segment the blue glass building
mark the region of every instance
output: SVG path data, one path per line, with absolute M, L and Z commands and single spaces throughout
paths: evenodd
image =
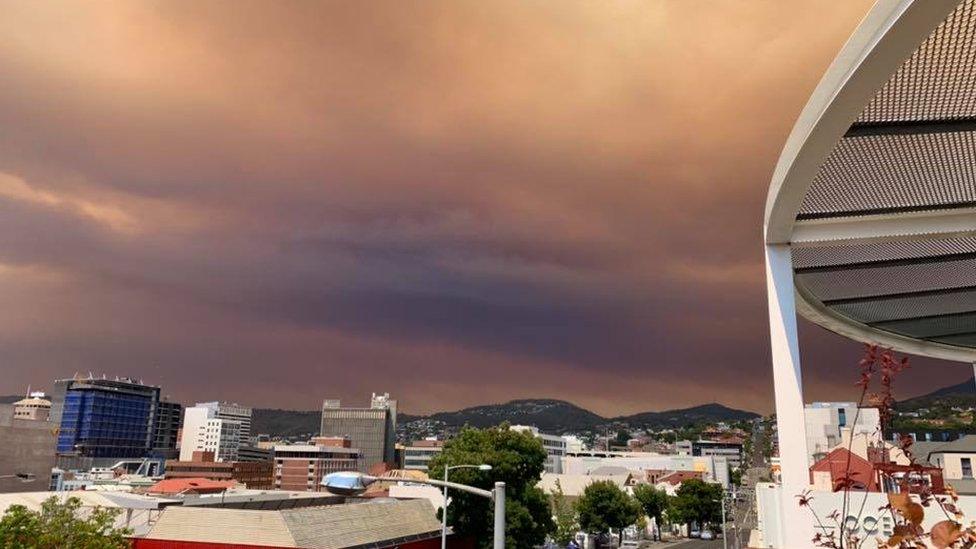
M 59 404 L 59 430 L 56 449 L 58 453 L 95 458 L 139 458 L 148 456 L 152 451 L 156 412 L 159 401 L 159 388 L 145 385 L 126 379 L 113 380 L 103 379 L 84 379 L 80 380 L 65 380 L 63 398 Z

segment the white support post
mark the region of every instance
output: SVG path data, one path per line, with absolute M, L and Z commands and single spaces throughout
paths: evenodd
M 806 509 L 799 508 L 796 496 L 809 487 L 809 471 L 797 327 L 792 261 L 789 245 L 781 244 L 768 244 L 765 251 L 772 362 L 782 485 L 779 531 L 783 533 L 783 538 L 778 546 L 784 548 L 808 547 L 813 531 L 811 517 L 806 515 Z

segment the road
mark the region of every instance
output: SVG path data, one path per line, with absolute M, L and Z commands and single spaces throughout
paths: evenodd
M 668 547 L 679 549 L 722 549 L 722 540 L 712 540 L 706 541 L 697 539 L 693 539 L 684 542 L 669 544 Z

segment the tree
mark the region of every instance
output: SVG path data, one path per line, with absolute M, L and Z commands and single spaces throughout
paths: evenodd
M 561 546 L 567 545 L 575 536 L 579 529 L 576 512 L 572 505 L 567 499 L 562 489 L 560 482 L 556 479 L 556 484 L 551 494 L 555 528 L 552 536 L 554 541 Z
M 446 443 L 443 451 L 431 460 L 429 473 L 432 478 L 443 478 L 445 466 L 468 464 L 487 464 L 493 466 L 489 472 L 475 469 L 458 469 L 451 472 L 450 480 L 488 490 L 492 489 L 496 481 L 506 482 L 506 547 L 531 547 L 542 544 L 547 536 L 554 528 L 548 496 L 537 486 L 544 468 L 546 453 L 540 441 L 530 434 L 510 430 L 507 424 L 496 427 L 485 429 L 464 427 L 457 436 Z M 482 497 L 454 490 L 450 495 L 452 501 L 448 508 L 448 522 L 458 534 L 472 537 L 483 548 L 491 545 L 493 527 L 493 509 L 490 501 Z
M 12 549 L 53 549 L 67 547 L 82 549 L 121 549 L 131 547 L 126 537 L 132 534 L 130 530 L 115 527 L 115 523 L 121 511 L 117 509 L 96 508 L 82 516 L 79 512 L 82 503 L 78 498 L 72 497 L 62 500 L 57 497 L 51 497 L 42 503 L 40 511 L 32 511 L 21 505 L 11 505 L 0 520 L 0 547 Z
M 620 529 L 632 525 L 637 522 L 641 512 L 639 503 L 610 481 L 598 481 L 591 484 L 585 488 L 583 493 L 577 501 L 576 506 L 580 526 L 587 533 L 596 534 L 607 533 L 611 528 Z
M 613 441 L 613 445 L 621 447 L 627 447 L 630 439 L 631 435 L 628 431 L 620 429 L 617 433 Z
M 695 522 L 701 527 L 709 523 L 715 523 L 721 521 L 721 499 L 724 495 L 722 486 L 718 484 L 707 483 L 699 479 L 690 479 L 682 482 L 675 496 L 671 498 L 668 513 L 669 519 L 678 523 L 688 523 Z
M 651 485 L 646 484 L 642 484 L 635 487 L 634 492 L 634 498 L 637 500 L 646 516 L 655 520 L 655 523 L 658 528 L 662 525 L 662 516 L 667 509 L 669 504 L 669 497 L 665 491 L 658 489 Z

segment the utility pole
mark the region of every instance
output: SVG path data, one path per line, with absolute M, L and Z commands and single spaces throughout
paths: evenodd
M 726 493 L 723 488 L 721 499 L 722 530 L 723 549 L 728 549 L 727 541 L 728 537 L 727 535 L 726 524 L 725 499 Z

